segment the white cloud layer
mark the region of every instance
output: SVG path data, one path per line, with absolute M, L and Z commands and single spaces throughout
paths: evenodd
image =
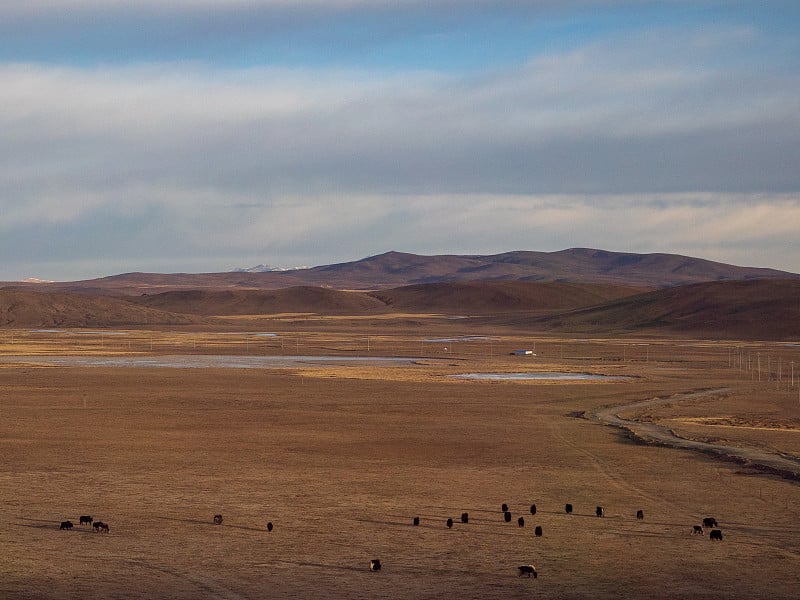
M 0 66 L 0 176 L 22 202 L 42 188 L 105 191 L 108 186 L 179 181 L 249 192 L 330 190 L 383 192 L 478 191 L 491 192 L 618 191 L 785 191 L 797 188 L 798 176 L 784 167 L 800 158 L 800 78 L 755 72 L 732 75 L 709 68 L 701 60 L 658 63 L 629 45 L 633 58 L 618 60 L 613 49 L 601 45 L 534 60 L 519 67 L 486 74 L 462 76 L 417 72 L 381 76 L 363 71 L 254 69 L 230 72 L 179 64 L 143 67 L 81 69 L 20 64 Z M 681 52 L 688 42 L 665 32 L 660 43 Z
M 332 10 L 349 9 L 423 7 L 428 8 L 460 6 L 464 8 L 476 7 L 545 9 L 562 8 L 571 6 L 584 7 L 604 7 L 629 5 L 634 2 L 647 3 L 647 0 L 431 0 L 172 0 L 166 4 L 163 0 L 38 0 L 34 2 L 27 0 L 4 0 L 0 13 L 12 14 L 37 14 L 41 12 L 57 10 L 125 10 L 158 11 L 168 10 L 181 11 L 191 11 L 212 9 L 221 10 L 240 10 L 244 8 L 259 9 L 327 9 Z M 673 4 L 687 4 L 692 0 L 669 0 Z M 660 0 L 649 0 L 649 3 L 656 3 Z
M 747 266 L 767 266 L 797 272 L 797 225 L 800 221 L 800 197 L 795 194 L 718 194 L 714 193 L 595 195 L 412 195 L 280 197 L 267 200 L 259 197 L 222 195 L 206 190 L 163 190 L 155 202 L 136 211 L 111 205 L 72 225 L 28 223 L 3 233 L 0 250 L 6 259 L 2 280 L 29 276 L 65 280 L 138 270 L 166 272 L 195 271 L 222 271 L 267 262 L 288 266 L 325 264 L 354 260 L 392 249 L 425 254 L 490 254 L 519 249 L 557 250 L 569 247 L 592 247 L 631 252 L 667 252 L 701 257 Z
M 423 253 L 489 253 L 517 249 L 555 250 L 573 246 L 593 246 L 616 250 L 677 252 L 737 263 L 800 270 L 795 231 L 800 223 L 800 77 L 795 73 L 745 64 L 721 66 L 723 55 L 762 41 L 753 27 L 721 27 L 701 30 L 652 29 L 645 34 L 603 39 L 568 51 L 535 56 L 523 64 L 475 74 L 330 68 L 224 70 L 195 63 L 80 68 L 26 63 L 0 64 L 0 250 L 4 258 L 0 279 L 29 277 L 68 279 L 134 270 L 220 270 L 264 262 L 289 266 L 350 260 L 392 249 Z M 101 247 L 105 262 L 91 262 Z

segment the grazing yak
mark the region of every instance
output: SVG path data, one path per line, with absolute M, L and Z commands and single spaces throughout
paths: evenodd
M 465 512 L 461 514 L 461 522 L 465 524 L 469 522 L 469 516 L 467 512 Z
M 702 523 L 704 527 L 718 527 L 718 524 L 715 518 L 711 517 L 707 517 L 703 519 Z
M 693 528 L 693 534 L 695 534 L 704 535 L 704 531 L 701 525 L 694 525 Z
M 79 525 L 90 524 L 90 526 L 93 522 L 92 516 L 86 515 L 84 515 L 79 517 Z
M 369 565 L 370 571 L 377 571 L 381 570 L 381 563 L 379 559 L 371 559 Z
M 538 537 L 542 537 L 543 533 L 543 531 L 542 526 L 536 526 L 534 532 L 535 536 Z
M 215 525 L 219 525 L 223 522 L 223 518 L 221 514 L 218 514 L 213 517 L 213 522 Z
M 522 565 L 517 567 L 519 572 L 518 577 L 522 577 L 522 576 L 527 574 L 529 578 L 532 576 L 537 579 L 538 575 L 536 570 L 533 565 Z
M 453 526 L 453 520 L 452 518 L 448 518 L 446 522 L 446 524 L 448 528 L 452 528 Z
M 266 526 L 266 527 L 269 533 L 273 531 L 273 524 L 272 522 L 268 522 Z
M 505 503 L 503 503 L 501 507 L 501 512 L 505 513 L 509 511 L 509 508 L 507 504 Z
M 535 515 L 537 511 L 537 509 L 536 504 L 532 504 L 530 508 L 530 513 L 533 515 Z
M 419 526 L 420 522 L 420 518 L 418 516 L 413 518 L 413 525 L 415 526 Z
M 644 514 L 643 510 L 638 510 L 636 514 L 637 521 L 638 520 L 643 520 L 644 518 Z
M 101 521 L 97 521 L 93 523 L 93 525 L 95 532 L 101 532 L 109 533 L 109 525 Z
M 710 540 L 715 541 L 722 541 L 723 539 L 723 535 L 721 530 L 717 529 L 713 529 L 710 533 Z
M 518 526 L 520 527 L 524 527 L 525 525 L 525 521 L 523 517 L 521 515 L 518 519 Z
M 512 517 L 511 513 L 507 511 L 504 514 L 504 519 L 507 523 L 511 521 Z
M 604 515 L 604 511 L 602 506 L 597 506 L 596 509 L 596 516 L 599 517 L 603 517 Z
M 61 522 L 60 526 L 60 530 L 69 530 L 73 528 L 73 523 L 68 520 L 66 521 Z

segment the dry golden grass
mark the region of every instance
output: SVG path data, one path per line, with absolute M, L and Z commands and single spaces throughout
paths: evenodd
M 533 346 L 534 339 L 509 336 L 473 341 L 425 342 L 431 334 L 347 332 L 329 321 L 327 330 L 281 332 L 281 338 L 260 338 L 242 333 L 129 331 L 124 334 L 0 332 L 0 354 L 141 354 L 386 355 L 424 358 L 413 365 L 376 367 L 336 365 L 267 369 L 162 369 L 4 365 L 0 369 L 0 512 L 0 598 L 265 598 L 796 598 L 800 560 L 800 485 L 694 453 L 628 443 L 618 431 L 570 414 L 713 387 L 731 391 L 653 411 L 645 417 L 681 426 L 697 437 L 719 437 L 796 454 L 798 433 L 754 427 L 722 427 L 713 419 L 737 417 L 749 423 L 796 423 L 800 417 L 797 387 L 784 389 L 729 366 L 732 346 L 688 340 L 619 341 L 536 338 L 537 358 L 511 357 L 510 350 Z M 627 374 L 637 379 L 616 383 L 535 383 L 460 381 L 446 376 L 460 372 L 541 370 Z M 705 516 L 715 516 L 726 538 L 719 544 L 689 532 Z M 799 363 L 797 349 L 763 344 L 748 349 Z M 83 513 L 111 524 L 108 536 L 77 525 Z M 516 565 L 535 563 L 539 579 L 517 578 Z M 508 502 L 515 519 L 504 524 L 499 507 Z M 383 571 L 368 572 L 371 558 L 381 558 Z M 76 523 L 73 532 L 57 529 L 65 518 Z M 606 518 L 594 517 L 595 505 L 604 505 Z M 576 514 L 564 515 L 564 503 L 572 502 Z M 534 538 L 533 526 L 542 525 L 545 536 Z M 225 516 L 221 526 L 211 524 L 215 513 Z M 458 516 L 467 511 L 471 522 L 462 526 Z M 448 516 L 457 522 L 451 531 L 444 526 Z

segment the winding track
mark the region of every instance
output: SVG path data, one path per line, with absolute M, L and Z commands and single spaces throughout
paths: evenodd
M 163 573 L 184 581 L 195 587 L 197 590 L 203 594 L 201 597 L 219 600 L 248 600 L 248 597 L 239 594 L 215 581 L 211 578 L 203 575 L 198 572 L 191 573 L 172 568 L 165 565 L 157 564 L 138 558 L 123 558 L 122 561 L 143 569 L 152 570 Z
M 608 465 L 598 454 L 591 451 L 582 444 L 576 442 L 568 436 L 564 435 L 556 422 L 548 422 L 547 425 L 552 435 L 557 438 L 560 442 L 587 457 L 598 471 L 613 485 L 621 490 L 629 492 L 639 496 L 649 501 L 652 505 L 669 504 L 663 498 L 650 493 L 634 484 Z
M 624 419 L 619 416 L 619 412 L 647 408 L 682 401 L 697 399 L 729 391 L 725 389 L 715 389 L 687 393 L 666 398 L 655 398 L 620 406 L 607 407 L 599 410 L 589 416 L 592 420 L 628 431 L 638 440 L 647 443 L 703 452 L 721 459 L 738 463 L 759 470 L 800 481 L 800 460 L 752 448 L 743 448 L 719 444 L 713 444 L 679 437 L 672 430 L 654 423 Z

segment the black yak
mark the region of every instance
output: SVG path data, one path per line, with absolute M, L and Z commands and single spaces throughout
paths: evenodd
M 537 579 L 538 575 L 536 570 L 533 565 L 522 565 L 518 567 L 519 574 L 518 577 L 521 577 L 526 574 L 529 578 L 532 576 Z

